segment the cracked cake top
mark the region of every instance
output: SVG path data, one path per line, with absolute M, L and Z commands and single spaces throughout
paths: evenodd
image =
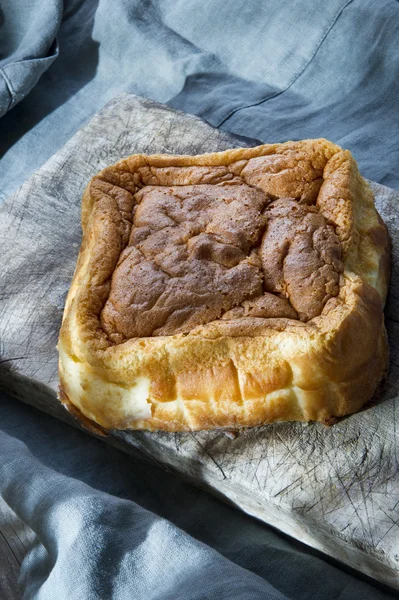
M 187 333 L 195 327 L 220 318 L 233 319 L 250 316 L 261 318 L 282 317 L 306 321 L 320 314 L 327 300 L 338 294 L 339 275 L 343 270 L 340 241 L 333 228 L 314 206 L 308 206 L 293 198 L 273 200 L 262 190 L 241 181 L 185 186 L 145 186 L 134 197 L 133 218 L 128 244 L 121 254 L 112 278 L 110 294 L 101 313 L 101 325 L 112 341 L 119 343 L 134 337 Z

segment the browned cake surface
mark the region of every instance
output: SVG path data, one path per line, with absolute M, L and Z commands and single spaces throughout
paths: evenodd
M 255 425 L 276 420 L 299 419 L 327 419 L 357 410 L 373 393 L 386 370 L 387 348 L 382 309 L 389 278 L 389 242 L 386 229 L 375 209 L 372 195 L 350 154 L 325 140 L 306 140 L 192 157 L 134 155 L 99 173 L 86 189 L 82 210 L 84 237 L 75 276 L 67 302 L 60 340 L 60 365 L 63 396 L 88 418 L 105 427 L 159 428 L 172 430 Z
M 222 317 L 227 319 L 250 315 L 261 318 L 284 317 L 306 321 L 320 314 L 328 299 L 339 294 L 339 275 L 343 270 L 340 241 L 334 230 L 316 208 L 291 199 L 272 200 L 262 191 L 240 182 L 233 185 L 200 185 L 175 187 L 147 186 L 135 195 L 135 209 L 129 243 L 122 253 L 112 278 L 111 291 L 101 315 L 101 324 L 112 341 L 120 343 L 128 338 L 188 332 L 194 327 Z

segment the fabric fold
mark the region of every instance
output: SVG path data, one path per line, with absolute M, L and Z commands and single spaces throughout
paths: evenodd
M 22 0 L 13 0 L 13 2 L 0 4 L 0 117 L 24 98 L 37 83 L 40 77 L 51 65 L 57 57 L 59 53 L 56 37 L 62 18 L 63 4 L 61 0 L 52 0 L 45 2 L 38 0 L 27 3 Z

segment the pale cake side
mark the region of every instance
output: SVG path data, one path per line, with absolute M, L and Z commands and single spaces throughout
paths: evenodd
M 185 430 L 249 427 L 279 420 L 327 420 L 357 411 L 371 398 L 387 370 L 388 348 L 382 312 L 389 279 L 389 237 L 375 208 L 372 194 L 350 153 L 325 140 L 307 140 L 196 156 L 134 155 L 104 170 L 91 180 L 82 200 L 83 239 L 75 274 L 67 300 L 59 343 L 61 400 L 80 415 L 106 428 Z

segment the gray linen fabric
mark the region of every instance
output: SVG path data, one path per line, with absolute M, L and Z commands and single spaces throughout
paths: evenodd
M 146 96 L 199 115 L 222 129 L 268 142 L 324 136 L 353 151 L 365 176 L 395 188 L 399 185 L 398 131 L 399 127 L 399 4 L 394 0 L 343 0 L 282 2 L 278 0 L 139 0 L 0 0 L 0 116 L 0 200 L 8 196 L 108 100 L 123 90 Z M 0 494 L 37 534 L 37 543 L 23 562 L 20 581 L 25 597 L 43 600 L 105 599 L 296 598 L 376 599 L 394 597 L 393 593 L 324 559 L 312 551 L 174 478 L 3 396 L 0 401 Z
M 62 0 L 56 0 L 49 2 L 38 3 L 21 0 L 13 0 L 0 3 L 0 117 L 25 97 L 37 82 L 41 75 L 52 63 L 58 57 L 58 48 L 55 38 L 59 28 L 62 15 Z

